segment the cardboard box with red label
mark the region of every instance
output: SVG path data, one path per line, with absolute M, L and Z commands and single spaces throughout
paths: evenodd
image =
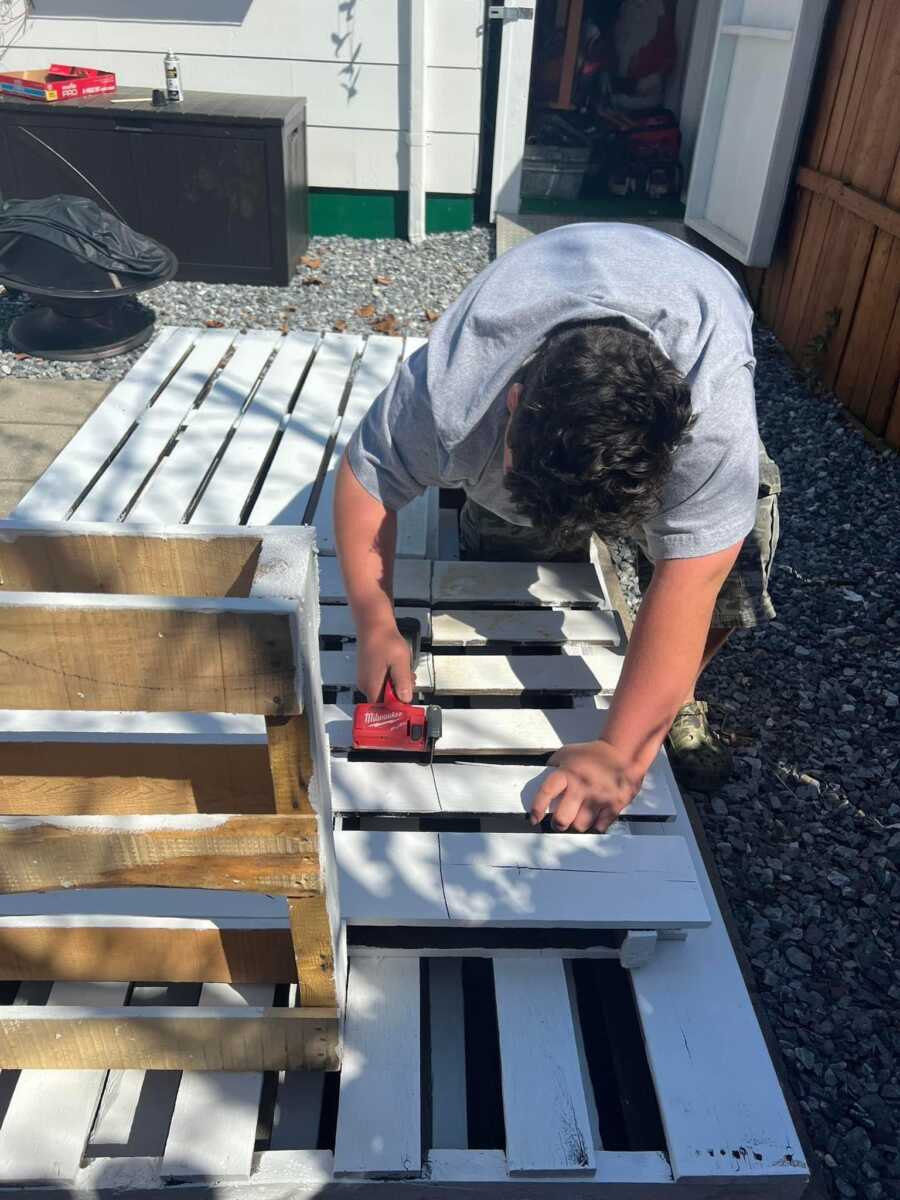
M 99 69 L 53 64 L 49 69 L 17 72 L 0 72 L 0 93 L 50 102 L 115 92 L 117 85 L 115 73 Z

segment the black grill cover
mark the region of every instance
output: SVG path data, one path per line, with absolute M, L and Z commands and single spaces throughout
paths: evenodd
M 131 274 L 151 279 L 165 277 L 173 261 L 170 253 L 154 240 L 137 232 L 89 198 L 60 194 L 36 200 L 8 200 L 0 205 L 0 241 L 6 235 L 21 234 L 35 237 L 60 247 L 82 262 L 109 272 Z

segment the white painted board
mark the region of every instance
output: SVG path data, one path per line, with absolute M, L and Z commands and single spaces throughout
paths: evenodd
M 174 1178 L 246 1179 L 250 1176 L 258 1122 L 263 1072 L 190 1071 L 182 1074 L 162 1163 L 162 1175 Z M 270 1006 L 275 995 L 272 985 L 231 985 L 223 983 L 205 983 L 201 989 L 199 1008 L 237 1008 Z
M 497 609 L 437 611 L 433 613 L 433 641 L 438 646 L 480 646 L 492 642 L 561 645 L 567 643 L 599 645 L 617 648 L 623 644 L 621 624 L 616 611 L 603 609 L 548 609 Z
M 431 563 L 422 559 L 402 558 L 396 560 L 394 574 L 394 600 L 397 605 L 414 605 L 429 604 L 431 596 Z M 319 560 L 320 603 L 325 604 L 346 604 L 347 599 L 338 559 L 323 555 Z
M 489 604 L 507 607 L 608 607 L 601 582 L 593 565 L 589 563 L 541 563 L 452 561 L 434 563 L 432 600 L 435 607 L 458 605 L 470 609 Z
M 76 509 L 78 521 L 110 521 L 119 519 L 134 498 L 143 481 L 157 466 L 163 452 L 182 424 L 189 419 L 195 403 L 231 346 L 237 330 L 207 330 L 200 334 L 187 358 L 152 406 L 142 414 L 137 428 L 105 469 L 95 485 Z M 107 445 L 107 455 L 114 447 Z M 63 515 L 57 510 L 55 517 Z
M 302 524 L 313 491 L 324 465 L 330 437 L 336 432 L 339 409 L 357 357 L 365 345 L 360 337 L 330 333 L 325 335 L 318 347 L 312 364 L 289 418 L 249 519 L 250 524 Z
M 687 190 L 685 223 L 744 264 L 757 267 L 769 266 L 788 189 L 829 0 L 723 0 Z
M 323 604 L 320 613 L 320 637 L 339 637 L 348 642 L 355 642 L 357 634 L 356 625 L 349 605 Z M 419 622 L 423 639 L 431 638 L 431 614 L 428 609 L 419 607 L 399 608 L 396 613 L 397 618 L 412 618 Z
M 200 330 L 163 328 L 130 370 L 85 422 L 50 466 L 21 500 L 12 514 L 14 518 L 33 520 L 46 519 L 57 520 L 66 518 L 80 495 L 104 465 L 109 456 L 190 350 Z
M 194 524 L 237 524 L 275 437 L 281 426 L 308 362 L 318 342 L 318 334 L 293 331 L 283 339 L 276 356 L 226 448 L 215 473 L 207 485 L 191 519 Z
M 337 471 L 341 456 L 355 429 L 379 394 L 388 386 L 400 362 L 403 349 L 403 339 L 371 334 L 367 339 L 344 411 L 341 417 L 329 465 L 311 522 L 316 528 L 318 548 L 321 554 L 335 554 L 335 540 L 332 509 Z
M 338 650 L 324 650 L 320 652 L 322 682 L 324 686 L 345 690 L 357 688 L 357 659 L 355 647 Z M 434 687 L 434 670 L 431 654 L 424 654 L 420 656 L 415 675 L 416 689 L 420 691 L 432 691 Z
M 551 752 L 573 742 L 591 740 L 599 736 L 605 719 L 604 710 L 593 707 L 572 709 L 445 709 L 443 713 L 443 734 L 434 747 L 437 756 L 505 754 L 537 755 Z M 352 710 L 336 705 L 324 705 L 324 712 L 327 730 L 333 750 L 346 751 L 352 749 Z M 605 704 L 606 698 L 600 695 L 597 702 Z
M 349 968 L 334 1165 L 335 1175 L 415 1176 L 421 1173 L 420 969 L 418 959 L 352 959 Z
M 543 1175 L 560 1172 L 580 1175 L 594 1172 L 594 1132 L 589 1122 L 563 958 L 538 958 L 496 958 L 493 964 L 500 1054 L 507 1164 L 510 1175 Z
M 435 655 L 434 660 L 434 687 L 437 692 L 448 695 L 519 695 L 525 691 L 589 695 L 615 689 L 621 672 L 623 657 L 603 647 L 597 647 L 592 654 L 526 655 Z
M 107 1073 L 102 1070 L 26 1070 L 21 1072 L 0 1130 L 0 1179 L 5 1183 L 70 1183 L 75 1179 L 94 1119 Z M 65 1006 L 118 1006 L 124 1003 L 129 985 L 122 983 L 54 983 L 47 1004 Z
M 607 835 L 512 833 L 482 834 L 337 830 L 335 840 L 340 877 L 341 919 L 352 925 L 446 925 L 583 928 L 699 928 L 709 924 L 709 914 L 683 840 L 668 835 L 643 838 Z
M 190 503 L 214 461 L 248 397 L 258 382 L 280 336 L 275 331 L 253 330 L 239 335 L 235 341 L 233 354 L 173 448 L 163 461 L 129 513 L 129 520 L 175 525 L 182 521 L 187 514 Z M 237 489 L 239 481 L 232 479 L 232 487 Z

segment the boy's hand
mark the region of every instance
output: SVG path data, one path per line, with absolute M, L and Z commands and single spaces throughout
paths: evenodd
M 413 688 L 413 677 L 410 647 L 398 630 L 394 620 L 389 623 L 379 624 L 366 629 L 358 629 L 357 656 L 357 672 L 359 689 L 365 694 L 370 703 L 377 702 L 381 696 L 387 673 L 391 676 L 395 693 L 401 701 L 408 703 L 412 700 Z
M 620 813 L 633 799 L 639 786 L 628 769 L 628 763 L 624 755 L 607 742 L 596 741 L 569 745 L 556 752 L 549 761 L 549 765 L 555 768 L 543 782 L 532 805 L 531 820 L 535 824 L 541 821 L 553 803 L 553 826 L 557 831 L 571 830 L 582 833 L 594 828 L 602 833 L 616 820 Z

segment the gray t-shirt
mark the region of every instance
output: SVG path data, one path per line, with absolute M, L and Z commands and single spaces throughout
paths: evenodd
M 640 531 L 652 559 L 692 557 L 718 552 L 743 538 L 753 528 L 758 487 L 758 440 L 753 383 L 752 310 L 731 275 L 710 257 L 675 238 L 636 224 L 571 224 L 532 238 L 497 259 L 464 290 L 435 325 L 428 343 L 408 358 L 361 423 L 348 445 L 348 462 L 360 483 L 389 509 L 400 509 L 430 486 L 458 487 L 483 506 L 514 524 L 529 524 L 515 509 L 502 477 L 507 385 L 554 327 L 572 321 L 620 317 L 651 335 L 690 385 L 695 425 L 676 453 L 659 512 Z

